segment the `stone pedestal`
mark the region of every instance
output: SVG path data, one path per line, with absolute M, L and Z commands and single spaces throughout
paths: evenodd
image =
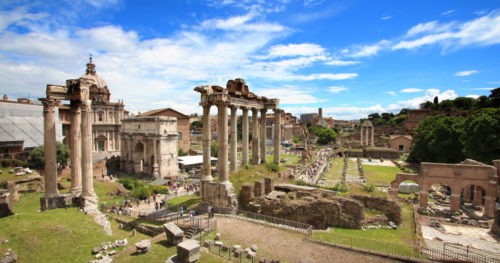
M 256 198 L 261 197 L 264 193 L 265 192 L 264 183 L 261 181 L 255 181 L 254 184 L 254 195 Z
M 272 178 L 267 177 L 265 178 L 264 179 L 265 187 L 265 191 L 264 191 L 266 195 L 273 191 L 274 189 L 274 179 Z
M 167 242 L 171 245 L 177 245 L 183 241 L 184 233 L 175 223 L 171 222 L 163 225 L 167 238 Z
M 198 261 L 200 258 L 200 245 L 198 241 L 194 240 L 186 240 L 178 245 L 177 248 L 177 259 L 179 262 L 186 263 L 190 263 Z
M 41 210 L 45 211 L 58 208 L 64 208 L 71 207 L 73 203 L 73 200 L 74 196 L 70 194 L 64 194 L 66 195 L 62 195 L 54 197 L 42 197 L 40 198 Z
M 211 205 L 215 207 L 233 209 L 233 210 L 237 209 L 238 205 L 237 196 L 234 192 L 232 184 L 227 184 L 216 182 L 202 181 L 202 205 L 207 204 Z

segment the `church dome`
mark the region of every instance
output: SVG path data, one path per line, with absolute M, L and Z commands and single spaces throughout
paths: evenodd
M 93 102 L 98 103 L 105 103 L 109 102 L 110 98 L 110 93 L 107 86 L 106 82 L 100 77 L 96 74 L 95 65 L 92 60 L 92 57 L 89 58 L 89 63 L 87 63 L 87 66 L 86 73 L 79 78 L 93 79 L 94 83 L 95 84 L 90 87 L 90 97 Z

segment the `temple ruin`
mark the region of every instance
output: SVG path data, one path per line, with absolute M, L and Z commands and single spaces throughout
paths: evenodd
M 374 135 L 374 126 L 371 121 L 367 120 L 365 121 L 364 121 L 360 127 L 360 142 L 361 146 L 375 146 Z
M 202 202 L 218 207 L 237 208 L 237 199 L 232 185 L 229 180 L 229 165 L 231 171 L 237 170 L 237 110 L 242 109 L 242 165 L 249 164 L 249 131 L 248 112 L 251 111 L 253 127 L 252 134 L 252 163 L 256 165 L 266 161 L 266 110 L 274 110 L 275 118 L 274 125 L 279 128 L 274 129 L 274 162 L 279 165 L 280 159 L 280 130 L 281 120 L 280 116 L 282 112 L 279 108 L 279 99 L 269 99 L 250 92 L 246 83 L 243 79 L 236 79 L 227 81 L 227 87 L 206 85 L 197 87 L 193 89 L 201 94 L 200 104 L 203 108 L 203 155 Z M 217 166 L 217 171 L 219 178 L 219 182 L 213 182 L 210 161 L 211 155 L 210 146 L 211 142 L 210 109 L 214 104 L 218 110 L 218 142 L 219 146 Z M 230 137 L 228 133 L 228 117 L 227 108 L 231 109 L 231 124 Z M 228 147 L 228 137 L 230 141 L 230 147 Z M 259 111 L 261 116 L 259 120 Z

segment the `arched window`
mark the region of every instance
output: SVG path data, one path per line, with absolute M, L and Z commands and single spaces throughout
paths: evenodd
M 103 122 L 103 112 L 99 112 L 97 113 L 98 115 L 98 120 L 99 122 Z

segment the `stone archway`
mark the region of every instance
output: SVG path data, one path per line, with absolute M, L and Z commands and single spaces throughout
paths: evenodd
M 488 195 L 488 193 L 484 187 L 480 185 L 474 184 L 470 184 L 465 186 L 461 189 L 460 196 L 460 204 L 467 210 L 475 214 L 480 217 L 486 213 L 486 198 Z
M 134 170 L 136 173 L 140 172 L 144 172 L 144 144 L 141 142 L 139 142 L 135 145 L 133 153 Z

